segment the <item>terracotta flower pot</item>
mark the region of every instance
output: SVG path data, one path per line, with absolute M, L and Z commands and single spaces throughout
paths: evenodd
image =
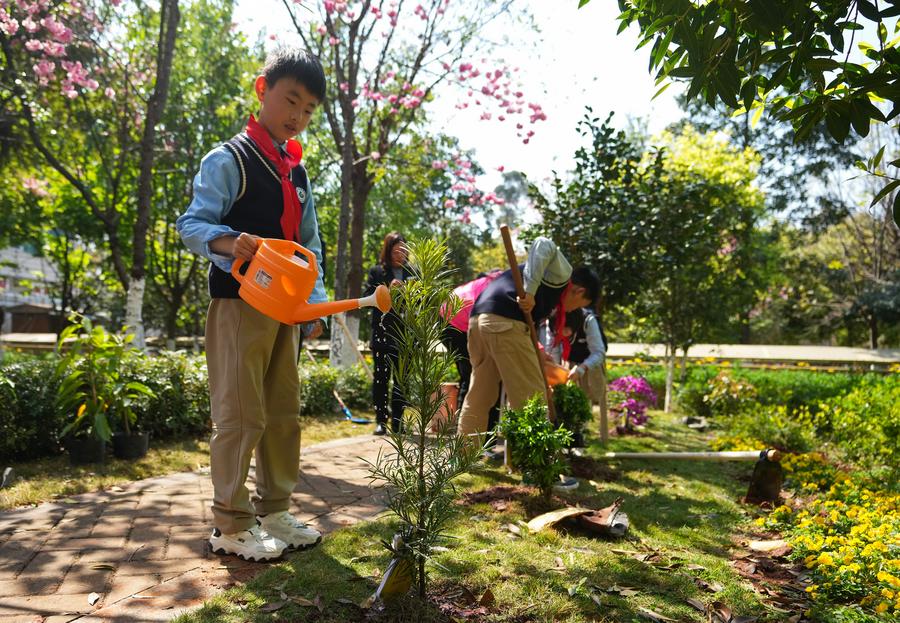
M 442 383 L 440 391 L 442 398 L 442 407 L 432 419 L 429 428 L 430 432 L 435 433 L 446 421 L 451 427 L 456 425 L 458 413 L 458 400 L 459 388 L 458 383 Z

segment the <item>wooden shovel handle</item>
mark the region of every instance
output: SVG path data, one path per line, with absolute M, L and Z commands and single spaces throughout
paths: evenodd
M 524 317 L 530 333 L 538 364 L 544 383 L 544 392 L 550 421 L 556 422 L 556 412 L 546 374 L 543 357 L 539 348 L 537 334 L 534 322 L 530 312 L 523 312 Z M 522 299 L 525 295 L 523 280 L 514 251 L 508 226 L 504 224 L 500 226 L 500 230 L 518 297 Z

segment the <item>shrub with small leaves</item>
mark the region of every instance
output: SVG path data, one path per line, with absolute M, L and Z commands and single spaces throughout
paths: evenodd
M 591 403 L 584 391 L 578 386 L 571 383 L 555 386 L 553 392 L 553 399 L 557 415 L 557 423 L 573 432 L 579 432 L 592 416 Z
M 557 428 L 548 420 L 547 409 L 543 399 L 543 394 L 537 394 L 520 409 L 506 410 L 500 423 L 500 428 L 509 445 L 512 464 L 523 472 L 523 482 L 535 485 L 541 490 L 545 497 L 549 497 L 553 486 L 567 467 L 563 457 L 563 451 L 572 441 L 571 432 L 563 426 Z
M 703 402 L 708 406 L 710 414 L 714 416 L 733 415 L 750 409 L 757 404 L 757 392 L 755 387 L 749 382 L 736 376 L 732 372 L 723 370 L 708 383 L 706 392 L 702 397 Z

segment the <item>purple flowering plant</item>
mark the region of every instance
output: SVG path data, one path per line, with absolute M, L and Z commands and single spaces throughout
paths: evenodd
M 650 419 L 646 412 L 648 408 L 655 405 L 657 401 L 657 395 L 645 378 L 638 376 L 623 376 L 611 382 L 608 386 L 610 393 L 609 399 L 610 405 L 609 409 L 616 418 L 621 418 L 626 429 L 630 429 L 635 426 L 644 424 Z

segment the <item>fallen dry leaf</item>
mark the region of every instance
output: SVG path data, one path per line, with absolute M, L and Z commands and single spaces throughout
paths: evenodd
M 692 607 L 701 612 L 706 612 L 706 605 L 702 601 L 695 599 L 689 598 L 685 601 Z
M 292 597 L 287 598 L 294 603 L 300 606 L 307 607 L 315 607 L 315 603 L 307 599 L 300 597 L 290 596 Z
M 484 607 L 488 608 L 494 605 L 496 600 L 494 594 L 490 589 L 486 589 L 482 596 L 478 601 L 478 605 Z
M 276 602 L 271 602 L 267 603 L 260 607 L 259 611 L 268 613 L 270 612 L 274 612 L 282 608 L 286 605 L 286 601 L 278 601 Z
M 527 528 L 532 532 L 537 532 L 545 528 L 561 521 L 564 519 L 592 512 L 591 509 L 580 508 L 576 507 L 568 507 L 539 515 L 530 520 L 527 524 Z
M 651 620 L 664 623 L 669 622 L 675 621 L 675 619 L 670 618 L 649 609 L 642 607 L 638 607 L 638 615 Z

